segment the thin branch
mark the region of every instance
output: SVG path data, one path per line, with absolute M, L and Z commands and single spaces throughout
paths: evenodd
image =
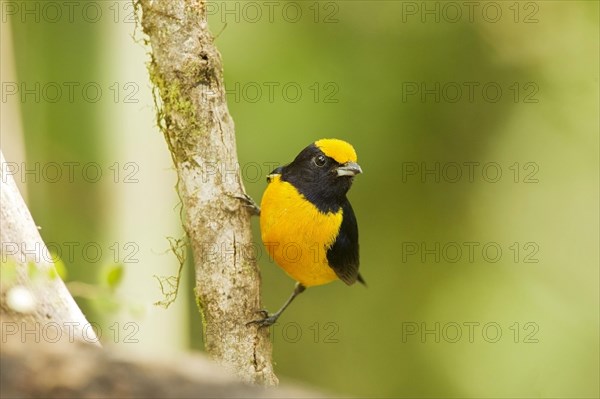
M 0 151 L 0 220 L 1 270 L 3 277 L 0 283 L 0 315 L 2 315 L 2 332 L 10 327 L 11 335 L 16 334 L 24 340 L 39 340 L 40 336 L 36 334 L 27 334 L 27 332 L 44 330 L 48 326 L 60 330 L 60 334 L 80 341 L 98 343 L 97 339 L 85 317 L 55 270 L 50 252 L 43 241 L 28 209 L 17 187 L 3 154 Z M 7 318 L 20 324 L 7 325 Z

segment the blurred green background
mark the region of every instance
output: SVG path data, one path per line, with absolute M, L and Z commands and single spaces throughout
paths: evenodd
M 364 174 L 358 177 L 349 195 L 360 225 L 361 271 L 369 285 L 348 287 L 339 282 L 309 290 L 286 313 L 273 330 L 275 369 L 283 381 L 299 381 L 332 393 L 371 397 L 599 397 L 599 186 L 599 9 L 597 1 L 475 2 L 316 1 L 288 2 L 210 2 L 209 24 L 223 57 L 230 110 L 235 121 L 240 162 L 248 194 L 259 200 L 272 165 L 287 163 L 306 145 L 321 137 L 340 137 L 355 145 Z M 108 300 L 104 292 L 77 298 L 88 317 L 101 325 L 103 341 L 131 351 L 166 353 L 202 348 L 199 317 L 192 299 L 189 268 L 176 303 L 167 310 L 151 305 L 162 297 L 154 275 L 175 275 L 178 261 L 168 251 L 167 237 L 181 237 L 174 173 L 164 140 L 154 125 L 154 109 L 145 65 L 148 51 L 134 22 L 130 1 L 75 2 L 72 14 L 62 2 L 2 1 L 2 150 L 7 160 L 34 171 L 17 176 L 45 241 L 56 244 L 69 271 L 70 287 L 96 287 L 103 268 L 114 263 L 125 264 L 123 285 Z M 290 293 L 294 283 L 261 252 L 265 306 L 274 311 Z M 56 180 L 47 164 L 57 163 L 64 175 Z M 74 165 L 73 179 L 68 179 L 66 162 Z

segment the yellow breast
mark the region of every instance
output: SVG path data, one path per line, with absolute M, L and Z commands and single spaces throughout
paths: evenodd
M 341 208 L 337 213 L 322 213 L 311 203 L 307 200 L 289 183 L 281 180 L 279 175 L 274 175 L 268 185 L 262 198 L 260 222 L 262 239 L 265 246 L 270 255 L 291 277 L 305 286 L 313 286 L 328 283 L 338 278 L 335 272 L 328 264 L 326 256 L 327 249 L 334 243 L 339 231 L 343 217 Z

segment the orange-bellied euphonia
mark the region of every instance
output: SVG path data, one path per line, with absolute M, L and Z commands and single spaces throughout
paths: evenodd
M 354 148 L 347 142 L 337 139 L 321 139 L 304 148 L 291 163 L 275 169 L 267 178 L 268 184 L 262 199 L 260 213 L 260 223 L 262 240 L 270 255 L 297 283 L 291 296 L 277 313 L 270 315 L 262 309 L 263 318 L 249 322 L 264 327 L 272 325 L 294 298 L 308 287 L 325 284 L 339 279 L 349 285 L 357 282 L 365 283 L 359 272 L 359 249 L 357 221 L 351 205 L 346 196 L 356 174 L 362 173 Z

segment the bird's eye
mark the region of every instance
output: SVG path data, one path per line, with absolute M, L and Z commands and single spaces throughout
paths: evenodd
M 314 158 L 313 159 L 314 162 L 316 166 L 321 167 L 322 167 L 325 165 L 326 161 L 326 159 L 324 155 L 319 155 Z

